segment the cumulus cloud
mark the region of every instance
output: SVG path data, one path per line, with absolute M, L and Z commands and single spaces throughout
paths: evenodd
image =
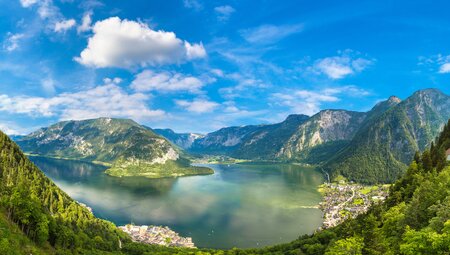
M 112 83 L 95 87 L 88 90 L 72 93 L 63 93 L 56 96 L 47 98 L 41 97 L 37 97 L 21 96 L 11 97 L 7 95 L 0 95 L 0 111 L 16 114 L 24 114 L 37 117 L 57 117 L 61 120 L 75 119 L 74 120 L 94 118 L 103 116 L 110 117 L 130 118 L 138 120 L 145 120 L 159 118 L 165 115 L 165 112 L 161 110 L 153 110 L 147 107 L 146 102 L 150 97 L 141 93 L 135 93 L 129 94 L 120 87 Z
M 15 123 L 12 123 L 8 121 L 1 121 L 0 124 L 0 131 L 1 131 L 8 135 L 23 135 L 28 133 L 29 131 L 17 126 Z
M 21 5 L 26 8 L 31 6 L 37 3 L 39 1 L 37 0 L 20 0 Z
M 370 94 L 369 92 L 363 89 L 357 87 L 353 85 L 347 85 L 347 86 L 327 88 L 320 90 L 316 91 L 308 90 L 291 90 L 284 93 L 274 93 L 272 96 L 274 101 L 279 104 L 291 108 L 291 111 L 300 114 L 312 115 L 316 113 L 321 110 L 321 104 L 328 102 L 336 102 L 340 100 L 339 96 L 345 95 L 355 97 L 366 96 Z
M 187 91 L 195 93 L 198 93 L 205 84 L 203 81 L 195 77 L 189 76 L 179 73 L 173 73 L 165 71 L 163 72 L 156 72 L 149 70 L 145 70 L 137 75 L 134 80 L 131 84 L 131 88 L 137 91 L 143 92 L 148 91 L 173 92 L 183 91 Z
M 439 69 L 439 73 L 450 73 L 450 63 L 445 63 L 441 65 Z
M 226 21 L 230 18 L 231 14 L 235 12 L 235 10 L 232 6 L 228 5 L 224 5 L 222 6 L 218 6 L 214 8 L 215 13 L 216 11 L 217 19 L 221 21 Z
M 355 52 L 348 50 L 337 56 L 329 57 L 316 60 L 312 68 L 313 72 L 325 75 L 332 79 L 341 79 L 345 77 L 362 71 L 372 64 L 373 64 L 373 60 L 363 58 L 359 57 L 356 57 L 357 53 L 353 53 Z
M 81 24 L 77 28 L 77 33 L 80 33 L 85 32 L 91 30 L 91 26 L 92 20 L 91 15 L 92 17 L 92 12 L 86 12 L 83 16 Z
M 175 33 L 171 32 L 166 32 L 161 30 L 157 31 L 153 30 L 146 24 L 139 22 L 127 20 L 122 20 L 117 17 L 113 17 L 97 22 L 96 22 L 93 28 L 93 35 L 89 39 L 87 47 L 81 52 L 80 56 L 74 59 L 81 64 L 88 66 L 100 68 L 105 67 L 114 67 L 129 68 L 137 66 L 144 67 L 150 65 L 158 65 L 176 63 L 197 58 L 202 58 L 207 56 L 202 44 L 191 44 L 183 41 L 176 37 Z
M 301 32 L 303 29 L 303 24 L 287 25 L 281 25 L 279 26 L 267 24 L 268 25 L 262 25 L 254 28 L 246 29 L 240 31 L 241 36 L 247 41 L 251 43 L 266 44 L 274 43 L 279 41 L 290 35 Z
M 204 99 L 196 99 L 192 101 L 184 100 L 175 100 L 175 103 L 179 106 L 190 112 L 199 113 L 213 112 L 219 105 L 218 103 Z
M 14 34 L 9 32 L 8 34 L 7 32 L 7 37 L 4 42 L 3 45 L 3 49 L 9 52 L 11 52 L 16 50 L 19 48 L 19 44 L 20 40 L 24 38 L 25 35 L 21 33 L 18 33 Z
M 67 20 L 63 20 L 56 22 L 54 27 L 54 31 L 58 33 L 62 32 L 66 32 L 68 30 L 72 28 L 76 25 L 76 21 L 73 19 L 69 19 Z

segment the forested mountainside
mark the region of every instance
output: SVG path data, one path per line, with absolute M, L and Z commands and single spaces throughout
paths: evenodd
M 348 220 L 334 228 L 323 230 L 311 236 L 304 236 L 293 242 L 265 249 L 254 253 L 289 254 L 378 254 L 433 255 L 450 253 L 450 163 L 446 161 L 445 150 L 450 148 L 450 119 L 434 143 L 421 154 L 417 153 L 404 175 L 391 186 L 388 199 L 383 203 L 372 207 L 369 212 L 354 219 Z
M 151 178 L 213 173 L 209 168 L 190 167 L 190 162 L 181 151 L 164 138 L 131 120 L 123 119 L 100 118 L 91 120 L 73 121 L 65 121 L 57 123 L 47 128 L 43 128 L 17 140 L 17 142 L 25 152 L 32 154 L 104 163 L 110 166 L 106 173 L 115 176 L 143 176 Z
M 343 175 L 351 180 L 364 183 L 393 182 L 404 172 L 416 151 L 423 151 L 437 134 L 450 116 L 450 97 L 435 89 L 427 89 L 418 91 L 403 101 L 394 96 L 377 104 L 369 112 L 357 112 L 342 110 L 324 110 L 310 117 L 303 115 L 292 115 L 279 124 L 223 128 L 194 141 L 191 151 L 197 153 L 232 156 L 239 159 L 296 162 L 321 165 L 333 176 Z
M 392 97 L 387 100 L 379 103 L 370 112 L 358 112 L 342 110 L 324 110 L 310 117 L 305 115 L 297 114 L 290 115 L 282 122 L 278 124 L 221 128 L 223 129 L 207 134 L 204 138 L 196 139 L 190 151 L 200 153 L 225 155 L 241 159 L 259 160 L 294 161 L 308 163 L 320 163 L 325 161 L 333 154 L 350 142 L 364 122 L 382 113 L 399 102 L 398 98 Z M 171 140 L 170 136 L 165 137 Z
M 424 150 L 439 133 L 443 125 L 450 117 L 450 97 L 435 89 L 427 89 L 415 93 L 410 97 L 376 117 L 370 119 L 365 123 L 346 147 L 334 156 L 325 164 L 325 168 L 335 175 L 341 174 L 354 181 L 371 183 L 376 182 L 393 182 L 406 170 L 408 162 L 412 160 L 415 152 Z
M 96 218 L 57 187 L 21 153 L 20 148 L 0 131 L 0 227 L 0 254 L 130 254 L 134 255 L 157 254 L 189 254 L 193 255 L 224 254 L 236 255 L 255 254 L 402 254 L 448 254 L 450 250 L 450 167 L 445 155 L 445 150 L 450 147 L 450 120 L 441 134 L 430 147 L 421 154 L 416 154 L 406 173 L 391 188 L 387 201 L 372 207 L 367 213 L 346 221 L 336 227 L 320 231 L 312 235 L 305 235 L 290 243 L 259 249 L 234 249 L 226 251 L 204 249 L 200 250 L 169 248 L 133 243 L 111 223 Z
M 117 230 L 113 224 L 96 218 L 85 208 L 80 205 L 63 192 L 24 156 L 18 146 L 10 140 L 7 136 L 0 132 L 0 223 L 2 227 L 0 231 L 0 254 L 45 254 L 52 253 L 56 250 L 68 250 L 77 251 L 94 249 L 105 250 L 118 250 L 120 242 L 128 243 L 128 237 L 123 233 Z
M 164 137 L 176 145 L 183 149 L 187 149 L 191 148 L 195 140 L 202 138 L 204 135 L 193 133 L 177 133 L 170 129 L 152 129 L 148 127 L 151 130 L 157 134 L 162 136 Z

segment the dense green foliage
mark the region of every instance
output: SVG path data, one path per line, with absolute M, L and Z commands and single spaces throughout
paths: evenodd
M 325 168 L 335 176 L 341 174 L 351 180 L 363 183 L 376 183 L 380 182 L 389 183 L 393 182 L 405 172 L 416 151 L 423 151 L 439 133 L 442 127 L 450 117 L 450 97 L 435 89 L 420 90 L 404 101 L 390 108 L 384 112 L 368 119 L 347 146 L 334 156 L 325 164 Z
M 39 245 L 49 244 L 57 250 L 64 250 L 75 251 L 96 249 L 101 250 L 118 250 L 120 240 L 127 243 L 128 239 L 125 234 L 117 230 L 112 223 L 96 218 L 86 209 L 73 200 L 62 191 L 52 182 L 24 156 L 17 145 L 10 140 L 7 136 L 0 132 L 0 211 L 10 222 L 14 223 L 25 233 L 27 237 Z M 13 238 L 8 241 L 14 242 Z
M 450 167 L 445 158 L 445 151 L 450 145 L 450 120 L 432 146 L 420 155 L 416 154 L 405 175 L 391 187 L 390 194 L 386 202 L 373 207 L 367 213 L 333 228 L 321 231 L 309 236 L 304 236 L 290 243 L 259 249 L 250 249 L 246 250 L 234 249 L 226 251 L 216 250 L 196 250 L 176 248 L 169 248 L 132 243 L 110 223 L 97 219 L 58 188 L 36 168 L 4 134 L 0 133 L 1 215 L 0 222 L 7 230 L 1 229 L 0 250 L 20 254 L 35 253 L 84 254 L 129 254 L 134 255 L 157 254 L 188 254 L 192 255 L 223 254 L 233 255 L 256 254 L 415 254 L 450 254 Z M 122 239 L 122 249 L 119 248 L 119 239 Z M 24 234 L 16 233 L 20 230 Z
M 215 172 L 211 169 L 206 167 L 191 166 L 189 161 L 185 159 L 180 159 L 176 161 L 168 161 L 164 164 L 160 164 L 156 163 L 150 164 L 144 161 L 135 161 L 132 165 L 128 165 L 126 159 L 120 159 L 114 163 L 112 167 L 106 170 L 105 174 L 106 173 L 112 176 L 124 177 L 127 176 L 138 176 L 150 178 L 176 177 L 180 176 L 195 175 L 205 175 L 212 174 Z
M 90 161 L 110 166 L 109 174 L 117 176 L 143 176 L 154 178 L 213 173 L 211 169 L 191 167 L 189 161 L 183 152 L 166 140 L 149 129 L 131 120 L 123 119 L 100 118 L 88 120 L 60 122 L 49 127 L 41 129 L 27 136 L 20 138 L 17 142 L 25 152 L 45 156 Z M 164 171 L 166 169 L 171 171 Z

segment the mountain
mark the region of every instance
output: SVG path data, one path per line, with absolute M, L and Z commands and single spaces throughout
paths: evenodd
M 450 161 L 446 161 L 445 151 L 450 148 L 450 122 L 449 120 L 433 146 L 426 148 L 422 154 L 417 153 L 407 169 L 406 173 L 390 187 L 389 195 L 385 202 L 373 205 L 366 214 L 361 215 L 354 219 L 349 219 L 336 227 L 316 232 L 312 235 L 301 237 L 293 242 L 263 249 L 264 253 L 252 249 L 253 254 L 305 254 L 309 255 L 318 254 L 332 255 L 337 254 L 403 254 L 407 255 L 420 254 L 434 255 L 450 253 Z M 421 91 L 410 100 L 425 99 L 435 96 L 442 97 L 431 91 Z
M 378 182 L 394 182 L 406 169 L 406 164 L 412 160 L 415 152 L 424 150 L 441 130 L 443 126 L 450 117 L 450 97 L 435 89 L 427 89 L 418 91 L 404 101 L 390 100 L 395 102 L 387 111 L 371 118 L 363 125 L 349 144 L 327 162 L 324 167 L 335 175 L 341 174 L 354 181 L 371 183 Z
M 119 243 L 131 242 L 127 236 L 116 228 L 112 223 L 95 218 L 88 210 L 72 199 L 60 189 L 26 158 L 17 145 L 0 131 L 0 254 L 70 254 L 68 253 L 58 253 L 59 250 L 77 251 L 89 250 L 96 246 L 99 250 L 111 251 L 119 249 Z
M 288 116 L 283 122 L 275 124 L 260 126 L 259 129 L 245 137 L 242 142 L 231 155 L 237 158 L 264 160 L 278 160 L 282 159 L 278 154 L 279 151 L 295 132 L 299 125 L 305 122 L 309 119 L 310 116 L 293 114 Z
M 276 124 L 266 125 L 236 127 L 224 128 L 215 132 L 208 134 L 204 137 L 195 141 L 191 151 L 200 152 L 212 152 L 215 154 L 223 154 L 242 159 L 280 161 L 298 161 L 308 163 L 319 163 L 327 159 L 327 155 L 337 151 L 350 141 L 365 119 L 367 114 L 363 113 L 341 110 L 324 110 L 311 117 L 304 115 L 298 115 L 294 114 L 289 116 L 282 122 Z
M 263 127 L 263 125 L 250 125 L 246 126 L 234 127 L 229 127 L 223 128 L 217 131 L 210 133 L 203 137 L 194 141 L 194 142 L 189 150 L 191 152 L 198 153 L 215 155 L 216 154 L 224 154 L 226 155 L 231 153 L 249 136 Z
M 205 136 L 204 135 L 193 133 L 177 133 L 170 129 L 151 129 L 153 132 L 161 136 L 162 136 L 174 144 L 178 146 L 183 149 L 190 149 L 195 141 L 196 140 L 201 138 Z
M 111 167 L 105 172 L 114 176 L 142 176 L 150 178 L 203 174 L 210 174 L 212 170 L 201 167 L 191 167 L 189 159 L 177 148 L 164 138 L 131 120 L 107 118 L 100 118 L 91 120 L 73 121 L 64 121 L 39 130 L 16 141 L 25 152 L 45 156 L 89 161 L 104 164 Z
M 323 110 L 310 118 L 306 121 L 297 127 L 295 131 L 277 152 L 275 156 L 290 160 L 301 161 L 305 161 L 309 163 L 316 163 L 321 160 L 321 158 L 319 150 L 325 151 L 336 150 L 343 144 L 352 139 L 354 135 L 367 116 L 365 113 L 341 110 Z

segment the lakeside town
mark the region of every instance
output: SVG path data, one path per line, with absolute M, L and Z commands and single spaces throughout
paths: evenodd
M 388 195 L 389 187 L 391 185 L 384 185 L 364 186 L 359 184 L 351 183 L 342 180 L 336 183 L 326 183 L 320 186 L 319 189 L 323 196 L 323 201 L 319 204 L 319 208 L 324 212 L 324 219 L 322 227 L 324 229 L 336 226 L 349 218 L 353 218 L 368 211 L 369 208 L 372 204 L 384 201 Z
M 196 248 L 193 242 L 191 237 L 182 237 L 177 233 L 166 226 L 148 226 L 144 225 L 140 226 L 129 224 L 124 226 L 120 226 L 119 229 L 120 229 L 129 235 L 134 242 L 139 242 L 143 243 L 160 245 L 165 246 L 175 247 Z

